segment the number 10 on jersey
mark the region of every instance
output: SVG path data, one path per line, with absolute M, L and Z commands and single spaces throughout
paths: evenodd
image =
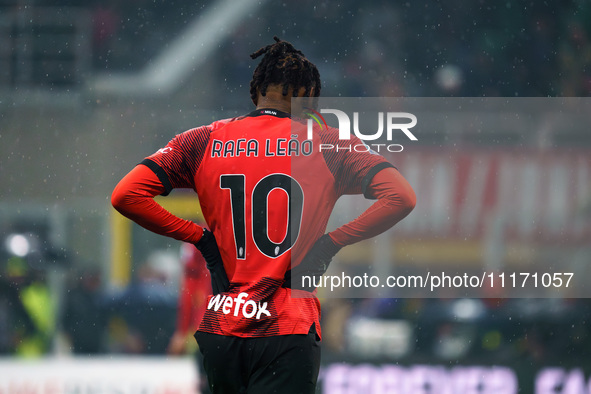
M 245 174 L 225 174 L 220 176 L 220 188 L 229 189 L 230 193 L 233 231 L 236 248 L 236 259 L 245 259 L 247 255 L 246 246 L 247 219 L 245 215 L 249 215 L 252 229 L 252 238 L 259 251 L 270 258 L 276 258 L 291 249 L 299 234 L 303 209 L 304 193 L 298 182 L 289 175 L 277 173 L 267 175 L 258 181 L 254 187 L 250 199 L 250 212 L 246 212 L 247 198 L 245 190 L 246 178 Z M 271 240 L 269 236 L 269 209 L 279 209 L 269 205 L 269 196 L 271 192 L 278 189 L 287 194 L 288 202 L 285 212 L 287 223 L 287 230 L 284 239 L 278 243 Z

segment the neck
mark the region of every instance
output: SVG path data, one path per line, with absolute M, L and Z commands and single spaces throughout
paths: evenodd
M 268 91 L 266 95 L 264 96 L 259 95 L 257 102 L 257 109 L 270 108 L 278 110 L 287 113 L 291 113 L 291 95 L 284 96 L 279 92 L 272 91 Z

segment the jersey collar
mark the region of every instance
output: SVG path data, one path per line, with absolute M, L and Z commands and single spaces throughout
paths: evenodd
M 268 115 L 277 117 L 282 118 L 291 118 L 291 114 L 271 108 L 260 108 L 262 109 L 257 109 L 253 111 L 247 115 L 245 116 L 251 117 Z

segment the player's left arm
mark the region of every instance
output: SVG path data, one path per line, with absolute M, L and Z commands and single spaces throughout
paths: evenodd
M 416 204 L 416 196 L 411 186 L 398 170 L 392 167 L 383 169 L 373 176 L 365 192 L 366 196 L 378 199 L 370 207 L 357 218 L 329 233 L 330 238 L 337 246 L 342 247 L 376 236 L 389 229 L 407 216 L 414 208 Z
M 378 199 L 372 205 L 357 218 L 329 233 L 325 234 L 318 239 L 304 258 L 301 264 L 286 273 L 284 287 L 290 287 L 294 284 L 300 283 L 299 278 L 303 275 L 310 275 L 319 276 L 325 273 L 332 259 L 342 247 L 376 236 L 389 229 L 405 217 L 414 209 L 416 202 L 416 197 L 413 189 L 403 176 L 395 168 L 388 166 L 375 174 L 371 179 L 364 194 L 369 197 Z M 314 288 L 303 288 L 303 290 L 312 291 Z

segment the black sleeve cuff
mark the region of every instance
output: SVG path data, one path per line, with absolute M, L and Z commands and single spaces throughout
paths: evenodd
M 372 167 L 362 180 L 362 192 L 364 196 L 368 199 L 376 199 L 369 195 L 367 189 L 372 179 L 377 173 L 386 168 L 397 168 L 389 162 L 382 162 Z
M 165 189 L 165 192 L 160 195 L 166 196 L 171 192 L 173 188 L 167 174 L 158 164 L 153 161 L 149 159 L 144 159 L 140 164 L 147 166 L 149 169 L 153 171 L 161 182 Z

